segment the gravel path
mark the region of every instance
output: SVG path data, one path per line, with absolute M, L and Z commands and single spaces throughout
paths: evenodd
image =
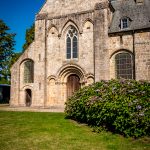
M 26 112 L 64 112 L 64 108 L 60 107 L 61 108 L 57 107 L 45 108 L 39 108 L 25 107 L 11 107 L 7 104 L 0 104 L 0 110 L 5 111 L 19 111 L 23 112 L 21 111 Z

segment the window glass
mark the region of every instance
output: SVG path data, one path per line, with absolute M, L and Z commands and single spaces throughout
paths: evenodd
M 122 19 L 121 20 L 121 29 L 124 29 L 129 27 L 129 19 L 128 18 L 124 18 Z
M 71 38 L 69 36 L 67 39 L 67 59 L 71 59 Z
M 24 65 L 24 83 L 33 83 L 34 71 L 33 61 L 29 60 L 25 62 Z
M 116 71 L 116 75 L 118 79 L 120 78 L 129 79 L 133 79 L 133 62 L 131 54 L 127 53 L 120 53 L 115 56 Z
M 77 58 L 77 37 L 74 37 L 73 40 L 73 58 Z
M 66 45 L 67 55 L 67 59 L 79 58 L 78 57 L 78 36 L 76 28 L 74 26 L 70 26 L 67 33 L 67 41 L 66 39 L 67 45 L 66 43 L 67 47 Z

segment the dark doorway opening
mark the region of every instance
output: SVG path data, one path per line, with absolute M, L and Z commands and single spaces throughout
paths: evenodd
M 25 91 L 26 97 L 25 95 L 26 101 L 26 106 L 29 107 L 31 106 L 32 102 L 32 91 L 30 89 L 26 89 Z
M 10 99 L 10 85 L 0 84 L 0 104 L 8 104 Z
M 75 92 L 79 90 L 81 86 L 80 82 L 80 78 L 76 75 L 70 75 L 67 80 L 67 98 L 71 97 L 74 93 Z

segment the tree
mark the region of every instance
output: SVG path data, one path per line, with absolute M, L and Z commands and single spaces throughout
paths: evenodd
M 12 67 L 12 66 L 18 59 L 21 55 L 23 53 L 14 53 L 12 56 L 10 63 L 10 67 Z
M 30 44 L 34 41 L 35 29 L 35 25 L 33 24 L 30 28 L 26 30 L 26 36 L 25 40 L 26 40 L 24 45 L 23 46 L 23 52 L 27 49 Z
M 8 26 L 3 22 L 4 21 L 0 19 L 0 83 L 4 83 L 2 84 L 9 83 L 10 81 L 10 65 L 12 57 L 14 53 L 14 51 L 13 53 L 15 43 L 14 39 L 15 35 L 14 33 L 9 33 L 9 29 L 10 30 Z

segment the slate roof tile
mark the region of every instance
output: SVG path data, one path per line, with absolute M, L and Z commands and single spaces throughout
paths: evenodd
M 145 0 L 143 4 L 135 4 L 137 3 L 133 0 L 124 0 L 120 1 L 116 0 L 111 2 L 112 6 L 115 10 L 113 17 L 112 22 L 110 26 L 109 33 L 123 32 L 126 31 L 137 30 L 141 29 L 150 28 L 150 0 Z M 121 29 L 120 26 L 120 19 L 126 17 L 127 17 L 131 19 L 130 23 L 128 28 L 124 29 Z

